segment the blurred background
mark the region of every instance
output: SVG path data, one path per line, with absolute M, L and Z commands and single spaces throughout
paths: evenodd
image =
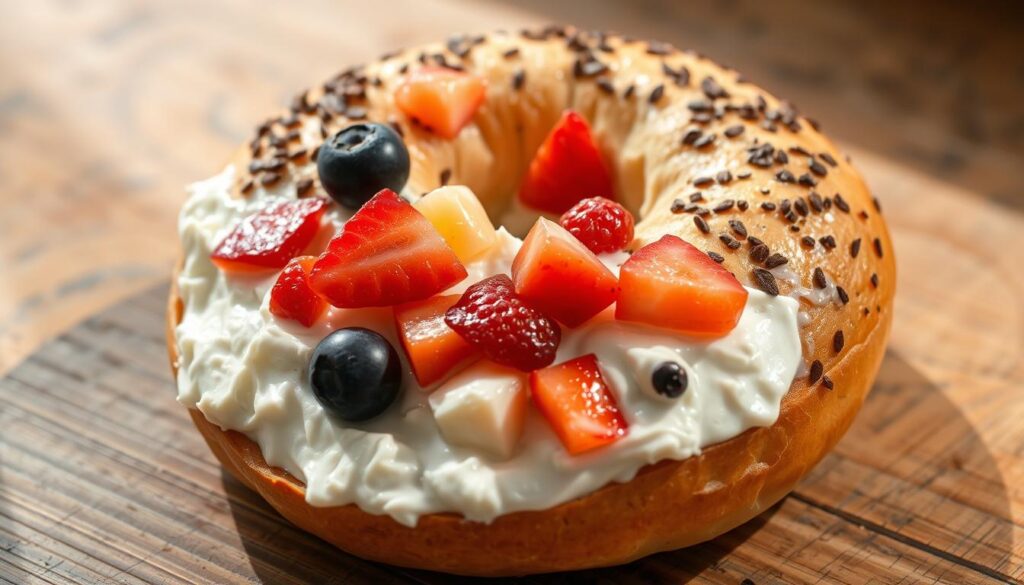
M 370 60 L 387 51 L 464 32 L 559 22 L 608 29 L 695 49 L 744 72 L 751 80 L 790 100 L 823 125 L 861 165 L 871 184 L 884 180 L 889 190 L 914 189 L 913 198 L 928 199 L 934 189 L 965 198 L 981 198 L 1008 215 L 1024 213 L 1024 9 L 1020 2 L 777 0 L 770 2 L 739 1 L 601 0 L 409 0 L 266 2 L 243 0 L 182 0 L 171 2 L 136 0 L 37 0 L 4 3 L 0 28 L 0 372 L 4 372 L 48 338 L 103 307 L 167 279 L 176 253 L 175 218 L 186 183 L 213 174 L 259 120 L 281 107 L 301 88 L 317 83 L 347 65 Z

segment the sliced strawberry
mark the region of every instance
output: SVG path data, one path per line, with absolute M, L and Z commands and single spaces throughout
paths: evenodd
M 237 272 L 251 272 L 272 269 L 281 269 L 294 257 L 302 252 L 312 241 L 318 232 L 321 219 L 326 209 L 327 201 L 321 198 L 310 198 L 298 200 L 287 200 L 272 204 L 244 219 L 218 244 L 211 254 L 211 261 L 223 270 Z
M 460 295 L 445 295 L 432 297 L 422 301 L 396 306 L 394 310 L 396 325 L 402 345 L 409 360 L 416 378 L 421 386 L 426 387 L 440 380 L 457 367 L 466 363 L 479 354 L 477 350 L 467 342 L 445 323 L 445 312 L 460 299 Z
M 544 218 L 539 218 L 527 236 L 512 264 L 512 276 L 516 293 L 536 308 L 567 326 L 576 327 L 603 310 L 615 301 L 617 290 L 617 279 L 599 259 L 578 240 L 560 226 Z
M 294 320 L 307 327 L 312 326 L 328 307 L 328 303 L 310 288 L 308 280 L 308 275 L 317 259 L 313 256 L 300 256 L 292 259 L 280 274 L 271 291 L 269 309 L 272 314 L 280 318 Z
M 349 308 L 394 305 L 428 298 L 464 279 L 467 272 L 454 253 L 426 218 L 391 190 L 383 189 L 353 215 L 314 265 L 310 278 L 311 287 L 335 306 Z
M 497 363 L 526 371 L 537 369 L 553 363 L 561 337 L 561 332 L 557 323 L 529 305 L 515 294 L 512 281 L 506 275 L 495 275 L 479 282 L 468 288 L 457 303 L 446 312 L 445 322 L 468 342 L 482 351 L 486 357 Z
M 542 369 L 533 371 L 530 375 L 531 396 L 538 409 L 546 419 L 568 452 L 575 455 L 612 443 L 628 433 L 628 425 L 605 381 L 594 354 L 589 354 L 578 358 Z
M 620 291 L 616 309 L 616 318 L 676 329 L 692 334 L 714 336 L 725 335 L 736 326 L 747 300 L 748 292 L 731 273 L 695 247 L 675 236 L 665 235 L 659 240 L 638 250 L 620 268 Z
M 452 139 L 470 122 L 485 99 L 486 91 L 486 84 L 483 78 L 468 73 L 440 67 L 423 67 L 411 73 L 395 92 L 395 103 L 405 115 L 415 120 L 443 138 Z
M 560 217 L 559 224 L 579 240 L 589 249 L 596 254 L 615 252 L 625 249 L 632 241 L 634 234 L 634 219 L 631 213 L 618 203 L 601 197 L 593 197 L 582 200 Z
M 609 170 L 603 159 L 586 120 L 576 112 L 567 110 L 536 153 L 530 165 L 519 191 L 520 200 L 527 206 L 542 211 L 561 215 L 582 199 L 589 197 L 603 197 L 614 200 L 613 186 Z

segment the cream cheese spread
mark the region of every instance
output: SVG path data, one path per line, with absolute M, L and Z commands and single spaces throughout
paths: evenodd
M 229 166 L 222 174 L 193 185 L 179 220 L 185 260 L 177 282 L 185 313 L 175 332 L 180 356 L 177 379 L 179 401 L 221 427 L 242 432 L 258 444 L 267 463 L 285 469 L 306 484 L 306 499 L 313 507 L 355 504 L 368 513 L 386 514 L 405 525 L 414 526 L 422 514 L 453 512 L 486 523 L 513 511 L 546 509 L 597 490 L 610 482 L 628 482 L 642 467 L 665 459 L 680 460 L 699 454 L 702 447 L 732 438 L 750 428 L 771 425 L 779 415 L 780 404 L 801 364 L 797 300 L 785 296 L 771 297 L 753 288 L 738 325 L 728 336 L 709 341 L 639 324 L 615 321 L 611 307 L 577 329 L 564 329 L 557 362 L 594 352 L 629 426 L 628 434 L 611 445 L 575 457 L 568 454 L 538 412 L 527 403 L 522 433 L 514 447 L 487 450 L 447 443 L 430 404 L 431 393 L 419 388 L 406 364 L 403 395 L 384 414 L 364 423 L 347 423 L 331 417 L 315 399 L 307 381 L 307 365 L 313 349 L 328 333 L 341 327 L 360 326 L 378 331 L 400 350 L 390 308 L 332 309 L 311 328 L 274 318 L 268 310 L 269 292 L 277 275 L 239 277 L 223 273 L 208 260 L 211 250 L 236 222 L 265 204 L 267 196 L 295 197 L 292 184 L 242 200 L 230 195 L 235 170 Z M 521 241 L 500 228 L 498 245 L 466 266 L 470 276 L 447 292 L 460 292 L 486 276 L 508 272 Z M 650 388 L 652 369 L 671 357 L 686 369 L 689 387 L 679 399 L 665 400 Z M 482 392 L 502 393 L 474 376 L 462 376 L 468 388 L 445 388 L 456 400 L 461 394 L 479 400 Z M 615 271 L 627 256 L 619 253 L 601 258 Z M 327 216 L 339 229 L 346 219 L 335 206 Z

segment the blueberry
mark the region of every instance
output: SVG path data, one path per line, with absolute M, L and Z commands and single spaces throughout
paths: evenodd
M 680 364 L 671 361 L 667 361 L 658 365 L 654 370 L 652 374 L 652 381 L 654 389 L 661 395 L 671 398 L 677 398 L 683 394 L 687 388 L 688 380 L 686 371 Z
M 337 417 L 347 421 L 363 421 L 382 413 L 397 397 L 401 388 L 402 374 L 400 359 L 392 345 L 378 333 L 364 328 L 346 328 L 335 331 L 323 339 L 314 350 L 309 366 L 309 380 L 315 396 L 322 406 Z
M 357 209 L 385 187 L 399 193 L 409 177 L 410 163 L 408 151 L 398 134 L 388 126 L 375 123 L 360 123 L 345 128 L 324 142 L 317 156 L 317 167 L 321 183 L 329 195 L 341 204 L 351 209 Z

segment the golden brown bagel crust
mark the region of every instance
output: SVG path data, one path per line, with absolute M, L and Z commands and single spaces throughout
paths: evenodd
M 837 299 L 817 306 L 802 302 L 810 321 L 801 329 L 806 363 L 821 361 L 824 377 L 812 383 L 805 374 L 797 378 L 784 398 L 777 422 L 707 448 L 700 456 L 648 466 L 630 482 L 612 485 L 548 510 L 510 513 L 489 524 L 468 522 L 453 514 L 423 515 L 414 529 L 402 526 L 389 517 L 368 514 L 353 505 L 315 509 L 305 502 L 303 485 L 285 471 L 267 466 L 257 445 L 240 433 L 222 430 L 194 409 L 189 414 L 217 457 L 230 472 L 296 525 L 359 557 L 404 566 L 471 575 L 515 575 L 612 565 L 710 539 L 744 522 L 778 501 L 843 435 L 861 406 L 883 357 L 892 317 L 895 273 L 891 241 L 879 209 L 860 176 L 827 139 L 791 107 L 704 58 L 660 44 L 629 41 L 613 35 L 584 34 L 572 29 L 550 28 L 539 32 L 464 39 L 386 57 L 380 63 L 343 74 L 325 86 L 330 95 L 347 94 L 345 103 L 320 91 L 302 94 L 284 118 L 270 122 L 234 161 L 240 167 L 298 148 L 285 134 L 295 121 L 326 120 L 324 133 L 332 133 L 366 112 L 370 119 L 400 125 L 414 162 L 410 184 L 420 192 L 436 187 L 442 170 L 450 170 L 450 182 L 470 185 L 496 216 L 506 206 L 528 161 L 564 107 L 572 107 L 587 117 L 615 172 L 619 196 L 641 215 L 634 248 L 670 232 L 718 255 L 745 285 L 766 287 L 751 271 L 765 266 L 763 256 L 752 252 L 751 235 L 787 259 L 791 274 L 804 287 L 813 289 L 815 267 L 847 292 L 848 303 Z M 405 69 L 442 60 L 488 78 L 488 102 L 455 141 L 441 141 L 398 114 L 390 98 Z M 309 161 L 297 155 L 282 170 L 243 172 L 235 191 L 238 196 L 253 196 L 247 182 L 277 171 L 288 181 Z M 177 363 L 175 331 L 184 307 L 172 288 L 168 317 L 168 344 L 173 368 Z M 704 208 L 708 234 L 699 229 L 688 197 L 699 190 Z M 783 295 L 791 290 L 792 283 L 776 282 Z M 721 234 L 741 242 L 733 250 Z M 521 70 L 524 83 L 511 83 Z

